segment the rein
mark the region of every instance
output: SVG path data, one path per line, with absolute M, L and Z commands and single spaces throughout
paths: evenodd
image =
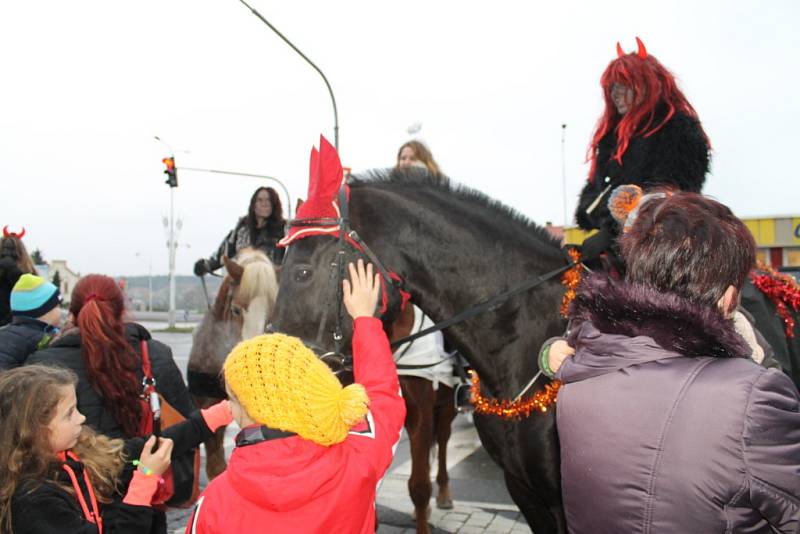
M 380 260 L 355 231 L 349 228 L 349 206 L 346 183 L 341 185 L 338 195 L 339 217 L 326 217 L 294 219 L 289 222 L 290 226 L 308 227 L 325 226 L 339 226 L 338 237 L 339 245 L 335 262 L 331 264 L 331 279 L 335 285 L 335 293 L 337 301 L 336 323 L 333 334 L 334 350 L 322 354 L 318 359 L 325 360 L 333 358 L 341 365 L 347 367 L 353 358 L 344 356 L 341 351 L 343 316 L 343 295 L 342 282 L 344 278 L 346 246 L 350 244 L 355 250 L 365 255 L 376 268 L 386 283 L 383 287 L 396 285 L 394 281 Z M 389 344 L 392 349 L 464 321 L 491 309 L 509 298 L 533 289 L 567 271 L 579 265 L 572 255 L 567 255 L 567 264 L 544 274 L 530 278 L 519 285 L 429 327 Z M 321 310 L 316 342 L 308 345 L 322 347 L 322 339 L 327 322 L 328 300 Z M 447 357 L 431 364 L 410 365 L 398 364 L 397 369 L 420 369 L 433 367 L 453 358 L 452 354 Z M 536 375 L 517 398 L 521 397 L 532 385 L 540 375 Z
M 525 292 L 534 288 L 574 267 L 576 265 L 570 261 L 570 263 L 542 275 L 531 278 L 519 285 L 475 306 L 469 308 L 450 318 L 435 324 L 428 328 L 410 335 L 391 343 L 392 348 L 414 340 L 434 332 L 442 330 L 453 325 L 464 321 L 488 310 L 511 297 L 518 294 Z

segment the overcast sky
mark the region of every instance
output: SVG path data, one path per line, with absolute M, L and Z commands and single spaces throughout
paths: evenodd
M 293 41 L 326 73 L 338 102 L 341 159 L 355 170 L 390 166 L 412 123 L 422 123 L 420 134 L 447 175 L 507 203 L 539 223 L 564 221 L 561 162 L 561 123 L 566 123 L 567 210 L 570 218 L 587 170 L 584 153 L 602 104 L 598 78 L 615 53 L 617 39 L 627 51 L 635 48 L 635 35 L 678 77 L 681 87 L 698 112 L 715 150 L 705 191 L 731 206 L 739 216 L 800 214 L 798 175 L 800 1 L 579 2 L 359 1 L 255 1 L 251 4 Z M 306 193 L 309 149 L 321 133 L 334 140 L 331 101 L 320 76 L 237 0 L 39 1 L 0 2 L 0 225 L 25 226 L 27 248 L 41 248 L 47 259 L 65 259 L 76 271 L 126 275 L 167 272 L 166 234 L 162 222 L 169 211 L 169 189 L 164 183 L 161 160 L 170 150 L 152 138 L 157 134 L 174 148 L 178 166 L 212 168 L 277 176 L 289 187 L 293 201 Z M 175 210 L 182 223 L 177 272 L 188 275 L 196 258 L 209 255 L 246 209 L 250 194 L 262 180 L 180 171 Z

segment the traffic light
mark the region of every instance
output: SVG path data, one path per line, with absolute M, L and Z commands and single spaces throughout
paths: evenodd
M 167 157 L 162 160 L 166 167 L 167 168 L 163 171 L 167 176 L 167 180 L 164 182 L 171 187 L 178 187 L 177 176 L 177 169 L 176 169 L 174 157 Z

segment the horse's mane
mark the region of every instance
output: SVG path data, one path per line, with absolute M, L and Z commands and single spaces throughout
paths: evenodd
M 425 169 L 413 167 L 406 169 L 374 169 L 352 176 L 348 184 L 353 187 L 368 186 L 375 186 L 379 188 L 394 189 L 403 188 L 421 192 L 426 196 L 435 191 L 441 192 L 475 209 L 490 214 L 490 218 L 498 225 L 497 230 L 513 239 L 521 240 L 533 237 L 538 244 L 557 249 L 561 247 L 560 240 L 513 208 L 491 198 L 481 191 L 432 174 Z
M 239 251 L 234 259 L 235 262 L 244 268 L 239 289 L 239 298 L 247 302 L 260 295 L 266 295 L 269 302 L 274 302 L 277 294 L 278 286 L 277 276 L 273 264 L 263 251 L 247 247 Z

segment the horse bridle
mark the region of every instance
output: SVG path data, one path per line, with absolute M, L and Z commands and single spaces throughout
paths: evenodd
M 338 247 L 335 260 L 331 264 L 329 279 L 333 284 L 335 290 L 326 292 L 328 297 L 321 308 L 317 334 L 314 342 L 303 340 L 304 344 L 317 354 L 319 358 L 333 368 L 338 365 L 340 371 L 333 370 L 336 374 L 352 368 L 352 356 L 343 354 L 342 350 L 343 344 L 344 310 L 342 284 L 345 279 L 345 259 L 348 251 L 348 247 L 373 265 L 383 282 L 382 292 L 385 305 L 388 300 L 388 288 L 394 288 L 399 291 L 399 281 L 392 278 L 380 260 L 358 234 L 350 226 L 349 215 L 348 186 L 343 182 L 338 193 L 339 217 L 303 218 L 290 220 L 289 225 L 293 227 L 338 226 Z M 332 338 L 334 347 L 334 351 L 325 351 L 322 346 L 328 319 L 329 299 L 334 294 L 336 310 Z

